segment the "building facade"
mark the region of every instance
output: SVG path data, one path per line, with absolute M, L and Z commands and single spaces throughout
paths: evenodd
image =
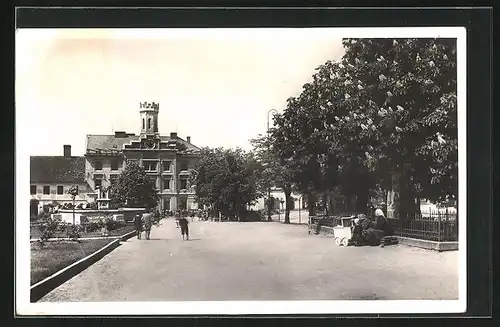
M 108 188 L 124 169 L 129 162 L 134 162 L 144 167 L 148 175 L 154 178 L 160 197 L 158 210 L 176 210 L 180 209 L 190 210 L 197 209 L 194 186 L 189 185 L 190 169 L 194 168 L 199 156 L 200 149 L 192 144 L 189 136 L 184 140 L 173 132 L 168 135 L 160 135 L 158 127 L 159 103 L 141 102 L 140 107 L 140 131 L 139 135 L 123 132 L 116 132 L 111 135 L 87 135 L 84 169 L 85 173 L 85 180 L 93 191 L 88 194 L 90 201 L 97 198 L 98 192 L 105 197 Z
M 30 214 L 35 215 L 41 212 L 48 212 L 51 205 L 54 206 L 58 204 L 73 203 L 72 196 L 67 193 L 72 186 L 78 187 L 78 194 L 75 199 L 75 204 L 83 203 L 87 202 L 86 194 L 92 191 L 85 178 L 85 164 L 86 158 L 79 156 L 71 156 L 71 145 L 64 145 L 64 152 L 63 156 L 30 156 L 30 194 L 31 198 L 30 209 Z

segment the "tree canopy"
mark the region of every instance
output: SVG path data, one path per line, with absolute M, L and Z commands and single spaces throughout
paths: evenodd
M 153 208 L 157 205 L 159 198 L 158 192 L 155 186 L 155 181 L 153 177 L 148 176 L 145 170 L 135 162 L 129 161 L 123 171 L 118 177 L 116 181 L 110 186 L 109 195 L 111 201 L 111 205 L 115 207 L 121 207 L 125 206 L 130 207 L 138 207 Z
M 457 137 L 456 50 L 455 40 L 447 39 L 343 39 L 345 54 L 339 62 L 329 61 L 318 67 L 310 82 L 305 84 L 299 96 L 290 98 L 283 113 L 275 117 L 276 128 L 271 132 L 279 145 L 282 158 L 292 160 L 298 164 L 302 173 L 294 175 L 294 184 L 304 193 L 338 190 L 349 197 L 354 197 L 360 203 L 358 210 L 366 204 L 371 190 L 397 188 L 400 195 L 398 205 L 407 206 L 404 210 L 411 211 L 410 203 L 415 204 L 415 198 L 421 197 L 436 201 L 456 199 L 458 188 L 457 173 L 458 146 Z
M 260 175 L 262 168 L 252 154 L 239 149 L 207 148 L 203 148 L 200 153 L 200 158 L 191 173 L 190 180 L 191 184 L 195 185 L 196 197 L 196 203 L 209 206 L 220 212 L 229 217 L 239 218 L 248 205 L 255 201 L 261 194 L 261 188 L 259 187 L 261 180 Z

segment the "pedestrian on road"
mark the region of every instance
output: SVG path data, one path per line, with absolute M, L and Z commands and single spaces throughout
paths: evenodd
M 137 214 L 134 220 L 134 222 L 137 234 L 137 239 L 141 239 L 142 229 L 142 222 L 141 215 L 139 214 Z
M 181 236 L 183 240 L 189 240 L 189 223 L 186 217 L 182 217 L 179 219 L 179 223 L 181 230 Z
M 153 213 L 149 211 L 145 213 L 144 212 L 142 219 L 144 224 L 145 236 L 148 241 L 150 239 L 150 235 L 153 219 Z

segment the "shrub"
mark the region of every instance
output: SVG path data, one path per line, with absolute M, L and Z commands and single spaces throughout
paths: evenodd
M 49 214 L 49 216 L 41 220 L 41 221 L 38 227 L 42 234 L 39 240 L 40 245 L 43 247 L 48 240 L 49 239 L 54 237 L 58 229 L 61 222 L 59 219 L 52 219 Z
M 66 233 L 69 239 L 72 240 L 77 241 L 80 237 L 80 232 L 81 226 L 70 224 L 72 225 L 67 226 L 66 231 Z
M 108 231 L 111 231 L 117 229 L 118 227 L 117 221 L 116 221 L 111 218 L 107 218 L 105 222 L 106 227 Z

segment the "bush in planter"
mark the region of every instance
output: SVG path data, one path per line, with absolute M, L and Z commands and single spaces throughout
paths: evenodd
M 58 229 L 61 222 L 59 219 L 52 219 L 49 214 L 49 216 L 43 219 L 38 227 L 42 234 L 43 235 L 40 236 L 39 243 L 42 248 L 48 240 L 49 239 L 54 237 Z
M 81 226 L 70 224 L 72 225 L 67 226 L 66 231 L 66 233 L 69 239 L 75 241 L 76 241 L 80 238 L 80 234 Z
M 125 225 L 123 222 L 119 222 L 115 220 L 112 218 L 107 218 L 105 222 L 106 227 L 108 231 L 116 230 L 117 229 L 124 226 Z

